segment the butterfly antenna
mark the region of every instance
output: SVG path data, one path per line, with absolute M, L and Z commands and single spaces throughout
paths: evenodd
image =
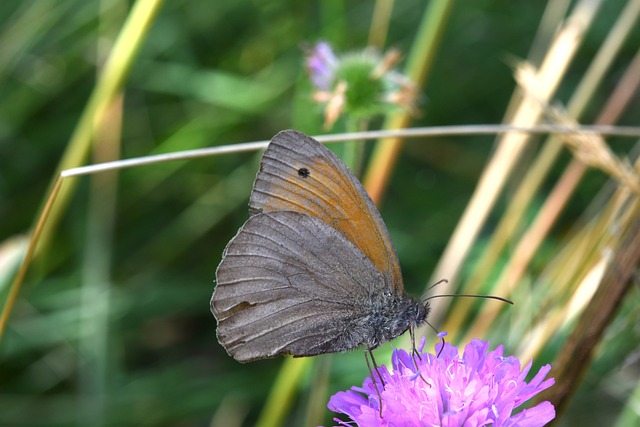
M 430 296 L 421 300 L 423 304 L 427 302 L 432 299 L 446 297 L 467 297 L 471 298 L 492 299 L 514 305 L 514 302 L 506 298 L 501 297 L 492 295 L 461 294 L 441 294 Z M 443 283 L 448 283 L 447 279 L 442 279 L 430 286 L 427 290 L 428 291 L 432 289 L 436 286 Z M 441 338 L 442 344 L 441 348 L 436 356 L 439 357 L 443 350 L 446 342 L 443 335 Z M 438 336 L 441 333 L 430 323 L 427 320 L 426 323 Z M 411 330 L 412 343 L 414 343 L 413 335 Z M 414 350 L 415 352 L 415 343 L 414 345 Z
M 448 283 L 448 280 L 446 279 L 440 279 L 440 280 L 431 285 L 427 290 L 427 292 L 429 291 L 438 285 L 443 284 L 444 282 L 444 284 Z
M 467 297 L 489 299 L 493 299 L 501 301 L 513 305 L 513 301 L 502 297 L 490 295 L 461 294 L 440 294 L 438 295 L 434 295 L 423 299 L 421 302 L 425 303 L 430 300 L 435 298 L 446 297 Z M 438 285 L 445 283 L 449 283 L 447 279 L 441 279 L 435 283 L 430 286 L 427 290 L 427 292 L 431 290 Z
M 498 296 L 490 295 L 463 294 L 438 294 L 424 298 L 421 302 L 425 303 L 432 299 L 446 297 L 468 297 L 472 298 L 491 299 L 498 300 L 509 304 L 514 305 L 514 302 L 506 298 Z

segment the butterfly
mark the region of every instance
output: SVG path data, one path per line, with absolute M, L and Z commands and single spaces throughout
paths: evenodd
M 217 338 L 229 354 L 240 363 L 283 355 L 299 357 L 346 351 L 362 347 L 372 356 L 373 349 L 426 322 L 430 309 L 428 302 L 416 300 L 405 293 L 397 255 L 384 222 L 362 185 L 339 158 L 316 140 L 297 131 L 287 130 L 279 133 L 272 139 L 262 158 L 250 198 L 249 209 L 250 217 L 228 244 L 216 272 L 216 287 L 211 300 L 211 310 L 217 321 Z

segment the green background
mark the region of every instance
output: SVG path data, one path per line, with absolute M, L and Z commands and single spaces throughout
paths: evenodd
M 98 214 L 89 205 L 104 195 L 87 177 L 77 178 L 78 187 L 46 247 L 32 265 L 0 346 L 0 425 L 66 426 L 70 425 L 159 426 L 254 425 L 283 360 L 264 360 L 242 366 L 229 357 L 215 339 L 215 321 L 208 307 L 222 250 L 247 218 L 247 202 L 259 160 L 258 153 L 242 153 L 133 168 L 119 173 L 111 230 L 97 233 L 92 222 Z M 366 47 L 374 3 L 363 1 L 191 1 L 169 1 L 160 8 L 124 82 L 121 158 L 266 139 L 283 129 L 294 128 L 309 134 L 322 134 L 322 110 L 309 100 L 311 89 L 305 74 L 303 46 L 327 39 L 339 53 Z M 60 159 L 95 85 L 97 70 L 126 17 L 130 3 L 114 1 L 2 1 L 0 11 L 0 241 L 29 232 Z M 456 1 L 441 39 L 434 65 L 417 103 L 422 113 L 411 124 L 417 126 L 500 123 L 515 87 L 512 63 L 528 56 L 545 8 L 545 1 Z M 413 139 L 405 145 L 380 209 L 396 246 L 408 291 L 419 296 L 465 207 L 494 145 L 492 136 Z M 599 359 L 561 425 L 605 425 L 620 412 L 626 400 L 606 378 L 638 342 L 611 344 L 610 358 Z M 606 0 L 560 87 L 557 100 L 566 102 L 626 1 Z M 527 273 L 534 277 L 553 256 L 556 247 L 608 177 L 590 170 Z M 409 52 L 428 1 L 395 1 L 386 46 Z M 361 351 L 332 357 L 327 388 L 329 395 L 360 383 L 368 373 Z M 640 32 L 636 30 L 604 81 L 583 122 L 591 122 L 640 43 Z M 284 425 L 304 425 L 310 393 L 318 381 L 311 370 L 302 383 Z M 92 307 L 82 295 L 93 280 L 109 283 L 88 299 L 108 311 L 92 324 Z M 618 124 L 638 125 L 638 97 Z M 609 141 L 614 152 L 628 152 L 632 141 L 614 138 Z M 497 219 L 491 216 L 476 244 L 481 248 Z M 544 188 L 549 188 L 563 169 L 559 165 Z M 534 366 L 551 362 L 553 349 Z M 324 422 L 328 426 L 332 415 L 321 406 Z M 498 205 L 509 205 L 508 190 Z M 391 347 L 380 350 L 383 361 Z

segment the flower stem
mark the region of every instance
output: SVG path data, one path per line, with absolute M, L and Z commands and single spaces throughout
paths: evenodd
M 343 153 L 342 157 L 344 162 L 352 171 L 354 175 L 359 176 L 362 170 L 362 165 L 364 153 L 364 147 L 362 139 L 346 142 L 343 146 Z M 347 120 L 346 127 L 347 132 L 357 132 L 366 131 L 368 127 L 368 121 L 365 119 L 357 119 L 351 118 Z

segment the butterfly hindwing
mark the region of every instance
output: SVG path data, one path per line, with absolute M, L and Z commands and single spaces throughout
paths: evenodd
M 211 308 L 218 321 L 217 338 L 234 358 L 242 362 L 285 354 L 308 356 L 351 349 L 363 344 L 359 338 L 371 323 L 367 317 L 370 310 L 366 303 L 375 295 L 383 295 L 386 288 L 382 275 L 367 256 L 340 233 L 317 218 L 299 212 L 281 211 L 254 215 L 245 224 L 226 248 L 223 259 L 216 273 L 217 285 L 211 301 Z

